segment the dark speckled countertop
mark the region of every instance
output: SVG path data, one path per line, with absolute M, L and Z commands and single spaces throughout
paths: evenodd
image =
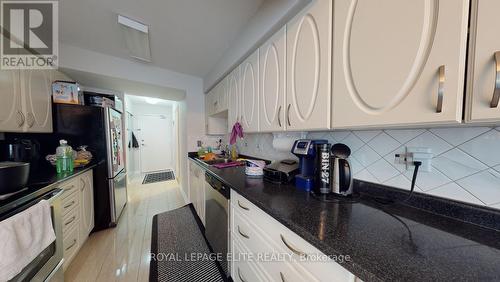
M 362 193 L 358 203 L 325 203 L 290 185 L 275 185 L 264 181 L 260 178 L 246 178 L 243 167 L 219 169 L 209 166 L 196 159 L 192 158 L 226 184 L 327 255 L 335 256 L 342 255 L 349 255 L 351 260 L 340 265 L 365 281 L 500 281 L 500 231 L 466 222 L 406 205 L 380 206 L 369 196 Z M 498 219 L 499 214 L 492 210 L 494 219 Z

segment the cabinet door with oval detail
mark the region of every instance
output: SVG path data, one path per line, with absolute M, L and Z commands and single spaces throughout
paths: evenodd
M 243 127 L 246 132 L 254 132 L 258 131 L 259 106 L 258 102 L 259 90 L 259 54 L 257 49 L 253 54 L 248 57 L 240 66 L 241 76 L 240 82 L 241 82 L 241 122 Z
M 232 131 L 233 126 L 236 122 L 240 122 L 240 67 L 236 67 L 227 77 L 228 97 L 229 104 L 228 113 L 228 132 Z
M 23 78 L 23 84 L 26 102 L 26 120 L 25 125 L 28 132 L 52 132 L 52 83 L 54 75 L 54 71 L 48 70 L 22 70 Z
M 334 49 L 332 128 L 359 128 L 376 126 L 440 124 L 451 124 L 461 122 L 466 58 L 466 48 L 469 0 L 382 0 L 378 1 L 366 0 L 335 0 L 334 13 Z
M 20 82 L 20 74 L 19 70 L 0 70 L 0 95 L 1 99 L 0 108 L 0 132 L 22 132 L 24 127 L 25 117 L 22 100 Z
M 287 81 L 285 119 L 287 130 L 316 130 L 329 128 L 330 124 L 331 92 L 331 54 L 332 32 L 332 0 L 315 0 L 286 25 L 287 57 Z

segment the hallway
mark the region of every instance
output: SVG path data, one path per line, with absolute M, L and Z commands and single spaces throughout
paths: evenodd
M 92 233 L 66 271 L 65 276 L 65 281 L 148 281 L 149 276 L 149 256 L 151 240 L 152 217 L 156 214 L 183 206 L 184 201 L 180 192 L 178 182 L 176 180 L 143 185 L 138 181 L 130 184 L 128 188 L 128 202 L 117 227 Z

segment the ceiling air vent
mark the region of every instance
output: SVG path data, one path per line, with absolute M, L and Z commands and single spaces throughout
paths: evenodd
M 125 39 L 126 46 L 129 52 L 130 56 L 136 59 L 147 62 L 151 62 L 151 55 L 149 39 L 149 27 L 139 22 L 123 16 L 118 14 L 118 22 L 122 29 Z

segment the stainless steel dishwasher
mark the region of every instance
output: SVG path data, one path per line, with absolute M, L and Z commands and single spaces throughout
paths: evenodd
M 229 210 L 230 188 L 226 186 L 218 179 L 207 172 L 205 176 L 206 185 L 205 189 L 206 193 L 205 204 L 205 235 L 211 247 L 213 252 L 221 256 L 221 260 L 218 260 L 222 269 L 225 273 L 226 277 L 229 277 L 230 273 L 229 264 L 227 259 L 227 255 L 229 251 L 230 234 L 229 231 Z

